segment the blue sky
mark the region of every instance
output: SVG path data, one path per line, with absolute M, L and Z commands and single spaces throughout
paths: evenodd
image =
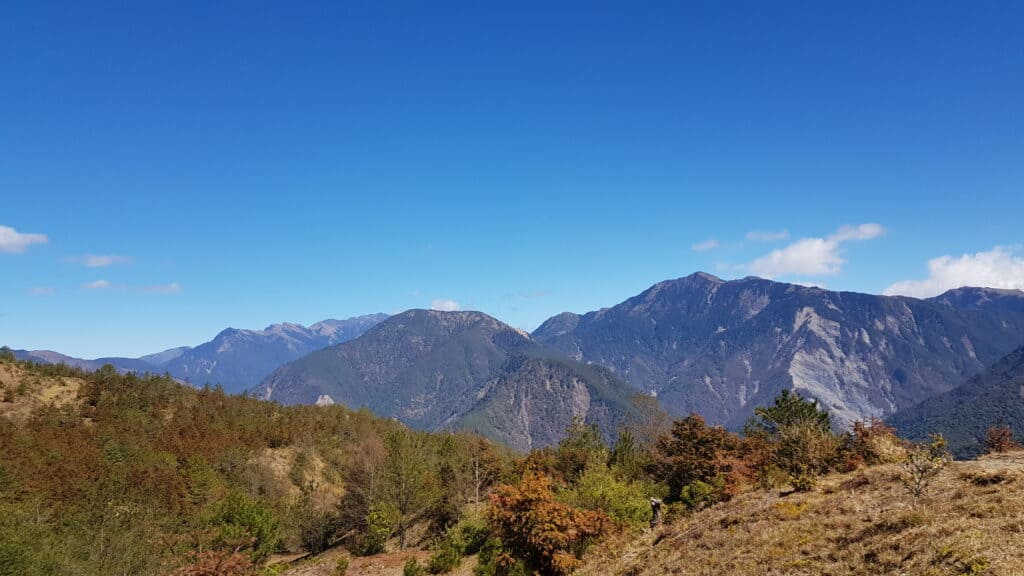
M 294 4 L 249 2 L 89 3 L 12 2 L 0 9 L 0 344 L 86 356 L 135 355 L 207 340 L 225 326 L 252 327 L 439 305 L 483 310 L 527 330 L 560 310 L 586 311 L 619 302 L 658 281 L 704 270 L 729 278 L 754 274 L 847 290 L 927 295 L 959 282 L 1024 288 L 1021 219 L 1024 207 L 1024 5 L 1012 2 L 717 2 L 625 3 L 335 2 Z

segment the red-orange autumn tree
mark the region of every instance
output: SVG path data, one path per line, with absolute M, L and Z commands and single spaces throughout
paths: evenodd
M 549 477 L 535 472 L 527 472 L 517 485 L 504 485 L 497 487 L 491 495 L 488 518 L 496 534 L 501 538 L 504 551 L 503 557 L 496 559 L 497 563 L 506 565 L 522 561 L 528 568 L 546 576 L 560 576 L 570 573 L 579 563 L 579 556 L 592 541 L 604 534 L 610 524 L 608 518 L 600 512 L 577 509 L 556 500 Z

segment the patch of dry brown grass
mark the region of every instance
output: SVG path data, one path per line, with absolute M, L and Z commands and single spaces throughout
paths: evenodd
M 36 409 L 48 405 L 63 406 L 76 402 L 79 389 L 84 382 L 76 378 L 48 376 L 31 373 L 15 363 L 0 363 L 0 416 L 16 422 L 24 421 Z
M 886 465 L 824 478 L 814 492 L 784 495 L 774 492 L 751 492 L 641 536 L 621 536 L 594 548 L 577 574 L 589 576 L 700 575 L 866 575 L 889 574 L 942 575 L 973 574 L 1024 575 L 1024 452 L 987 456 L 977 461 L 952 463 L 936 480 L 916 507 L 900 482 L 898 466 Z

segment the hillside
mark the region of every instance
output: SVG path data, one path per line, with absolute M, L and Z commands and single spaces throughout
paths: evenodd
M 662 282 L 616 306 L 582 315 L 563 313 L 548 320 L 532 334 L 535 339 L 576 359 L 605 366 L 640 390 L 655 392 L 660 402 L 675 415 L 695 411 L 714 421 L 738 429 L 756 406 L 767 402 L 783 388 L 794 388 L 820 400 L 842 424 L 869 417 L 882 417 L 947 391 L 1024 342 L 1024 292 L 963 288 L 931 300 L 830 291 L 755 278 L 727 281 L 699 272 L 688 277 Z
M 0 363 L 0 417 L 13 422 L 24 422 L 36 411 L 48 406 L 63 407 L 76 405 L 78 398 L 78 393 L 84 383 L 83 377 L 73 373 L 66 375 L 53 375 L 41 379 L 32 369 L 15 363 Z
M 575 416 L 597 425 L 608 438 L 630 417 L 632 390 L 604 369 L 587 366 L 546 350 L 524 334 L 482 313 L 411 310 L 384 321 L 358 339 L 310 354 L 273 372 L 254 393 L 264 398 L 289 404 L 327 402 L 367 408 L 378 414 L 395 417 L 412 426 L 430 430 L 469 428 L 521 450 L 555 443 Z
M 1024 531 L 1020 530 L 1024 511 L 1024 453 L 1017 452 L 950 464 L 915 508 L 898 479 L 899 466 L 889 465 L 825 477 L 815 492 L 781 495 L 777 492 L 751 492 L 678 521 L 653 533 L 618 537 L 589 552 L 577 576 L 750 575 L 870 575 L 881 574 L 1018 576 L 1024 566 Z
M 412 473 L 423 492 L 413 511 L 394 517 L 396 523 L 414 520 L 420 525 L 412 544 L 437 535 L 431 524 L 436 513 L 457 514 L 475 491 L 498 479 L 494 470 L 504 467 L 504 452 L 475 435 L 413 433 L 395 421 L 339 406 L 282 406 L 211 389 L 196 390 L 164 377 L 124 375 L 108 367 L 92 373 L 63 365 L 35 365 L 11 361 L 7 354 L 0 355 L 0 575 L 30 576 L 62 574 L 164 576 L 189 563 L 226 562 L 242 567 L 234 574 L 253 574 L 246 566 L 261 566 L 275 554 L 292 556 L 340 542 L 356 550 L 362 543 L 371 507 L 390 505 L 400 491 L 394 487 Z M 472 477 L 469 462 L 480 464 L 482 455 L 487 457 L 487 480 Z
M 919 404 L 897 413 L 890 418 L 890 423 L 895 426 L 902 436 L 915 439 L 921 439 L 934 432 L 942 433 L 948 439 L 951 451 L 959 457 L 972 457 L 984 452 L 985 431 L 991 426 L 1000 425 L 1010 426 L 1019 438 L 1024 437 L 1024 347 L 1020 347 L 962 385 L 941 395 L 927 399 Z

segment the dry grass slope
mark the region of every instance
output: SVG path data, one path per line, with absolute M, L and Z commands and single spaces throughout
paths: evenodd
M 76 401 L 79 388 L 83 384 L 80 379 L 68 377 L 45 376 L 29 372 L 19 365 L 11 363 L 0 363 L 0 416 L 16 422 L 24 421 L 34 410 L 50 404 L 62 406 Z
M 925 575 L 1024 575 L 1024 452 L 983 457 L 977 461 L 955 462 L 943 471 L 916 507 L 912 504 L 899 480 L 899 467 L 888 465 L 825 478 L 814 492 L 787 494 L 752 492 L 639 537 L 622 536 L 595 548 L 577 574 L 584 576 L 725 575 L 867 575 L 890 574 Z

